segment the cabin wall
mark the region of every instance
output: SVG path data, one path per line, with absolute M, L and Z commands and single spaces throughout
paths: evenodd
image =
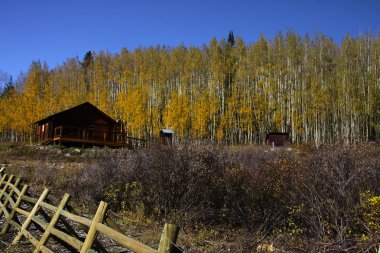
M 170 134 L 160 133 L 160 140 L 161 144 L 168 145 L 172 145 L 173 143 L 173 138 L 172 134 Z
M 37 127 L 37 139 L 38 143 L 42 143 L 48 140 L 53 138 L 53 123 L 51 122 L 46 122 L 42 124 L 39 124 Z

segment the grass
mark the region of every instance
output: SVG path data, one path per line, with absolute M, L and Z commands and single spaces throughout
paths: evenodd
M 102 199 L 109 203 L 113 217 L 130 236 L 156 248 L 161 232 L 164 222 L 175 223 L 181 227 L 178 244 L 189 252 L 293 252 L 315 252 L 327 247 L 330 252 L 350 251 L 355 252 L 373 250 L 378 241 L 380 230 L 370 224 L 380 222 L 380 214 L 376 212 L 378 206 L 364 204 L 380 195 L 380 148 L 377 144 L 365 143 L 347 146 L 343 145 L 327 145 L 317 148 L 309 146 L 274 149 L 261 146 L 225 147 L 187 143 L 177 146 L 152 146 L 146 149 L 134 151 L 103 148 L 84 149 L 13 145 L 1 145 L 0 150 L 0 160 L 8 161 L 7 172 L 24 177 L 37 192 L 48 186 L 57 197 L 67 192 L 74 196 L 71 202 L 76 204 L 76 208 L 87 213 L 93 213 L 97 203 Z M 359 199 L 363 192 L 369 192 L 368 201 Z M 368 231 L 369 224 L 374 229 Z M 358 236 L 364 233 L 366 237 Z

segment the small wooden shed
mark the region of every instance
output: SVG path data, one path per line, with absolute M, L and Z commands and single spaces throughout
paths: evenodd
M 269 145 L 273 147 L 283 146 L 288 144 L 289 139 L 289 135 L 288 133 L 278 132 L 271 132 L 266 135 L 266 141 L 267 145 Z
M 174 131 L 169 129 L 161 129 L 159 135 L 160 133 L 160 142 L 165 145 L 172 145 L 173 143 L 173 141 Z

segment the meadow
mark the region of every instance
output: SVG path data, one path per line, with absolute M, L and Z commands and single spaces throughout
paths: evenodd
M 71 194 L 77 210 L 85 212 L 94 208 L 102 199 L 110 204 L 110 212 L 127 233 L 148 244 L 157 239 L 154 238 L 164 222 L 170 222 L 179 225 L 181 229 L 177 244 L 188 252 L 376 252 L 380 244 L 380 146 L 374 143 L 359 143 L 347 145 L 339 143 L 317 147 L 302 145 L 271 149 L 270 147 L 256 145 L 227 147 L 206 143 L 185 142 L 172 146 L 152 145 L 145 149 L 133 150 L 124 149 L 90 148 L 86 149 L 8 144 L 3 144 L 0 149 L 0 161 L 9 173 L 21 176 L 31 184 L 37 192 L 48 186 L 57 197 L 66 192 Z

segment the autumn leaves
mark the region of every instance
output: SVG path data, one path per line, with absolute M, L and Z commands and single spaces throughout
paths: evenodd
M 316 34 L 312 37 L 299 35 L 289 31 L 284 35 L 280 33 L 272 39 L 261 38 L 250 44 L 237 37 L 232 44 L 224 39 L 219 41 L 215 39 L 200 47 L 188 47 L 180 46 L 172 48 L 161 46 L 136 49 L 132 51 L 123 48 L 120 53 L 98 52 L 87 53 L 83 61 L 71 59 L 51 69 L 39 62 L 33 62 L 26 76 L 15 84 L 16 88 L 0 98 L 0 131 L 3 139 L 29 139 L 33 134 L 33 122 L 55 112 L 89 101 L 108 114 L 123 121 L 125 130 L 134 136 L 145 138 L 154 138 L 162 127 L 174 129 L 178 138 L 188 138 L 207 139 L 229 144 L 262 143 L 267 131 L 285 131 L 289 133 L 293 142 L 311 142 L 319 144 L 343 139 L 347 142 L 359 141 L 380 138 L 380 37 L 363 36 L 354 39 L 348 36 L 338 45 L 324 35 Z

